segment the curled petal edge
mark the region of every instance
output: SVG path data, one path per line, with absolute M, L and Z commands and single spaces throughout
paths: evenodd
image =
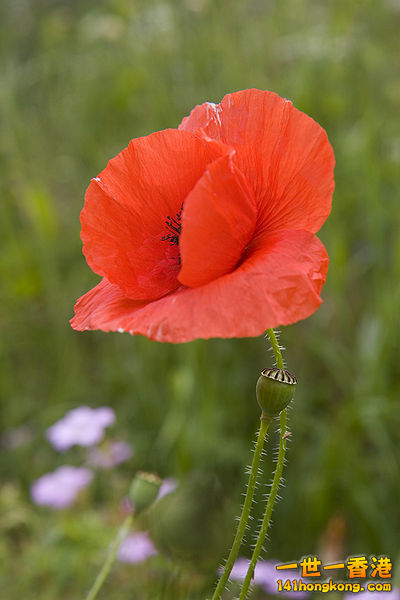
M 119 287 L 105 279 L 78 300 L 75 306 L 75 316 L 71 321 L 71 326 L 78 331 L 91 330 L 116 331 L 142 335 L 156 341 L 176 343 L 186 342 L 198 338 L 214 338 L 251 337 L 260 335 L 268 328 L 291 324 L 309 316 L 317 310 L 322 301 L 319 294 L 325 281 L 329 262 L 327 253 L 322 243 L 312 234 L 306 231 L 273 232 L 254 242 L 242 264 L 234 271 L 198 288 L 181 287 L 160 299 L 151 302 L 131 300 L 125 297 Z

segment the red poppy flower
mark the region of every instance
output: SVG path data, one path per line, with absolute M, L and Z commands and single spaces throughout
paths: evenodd
M 321 303 L 320 292 L 326 278 L 328 258 L 325 248 L 315 235 L 329 214 L 334 184 L 333 178 L 334 156 L 325 132 L 316 122 L 273 93 L 253 89 L 226 95 L 219 105 L 208 103 L 198 106 L 182 122 L 178 130 L 168 129 L 134 140 L 90 183 L 81 215 L 83 251 L 91 268 L 104 278 L 97 286 L 78 300 L 71 325 L 78 330 L 126 331 L 160 341 L 183 342 L 197 338 L 258 336 L 266 329 L 295 322 L 312 314 Z

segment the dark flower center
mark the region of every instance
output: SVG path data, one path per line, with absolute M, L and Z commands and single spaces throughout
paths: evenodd
M 165 226 L 169 234 L 163 236 L 162 239 L 164 241 L 168 241 L 172 245 L 179 245 L 179 238 L 181 231 L 182 226 L 181 223 L 183 207 L 183 202 L 179 210 L 176 214 L 174 218 L 168 215 L 165 221 Z

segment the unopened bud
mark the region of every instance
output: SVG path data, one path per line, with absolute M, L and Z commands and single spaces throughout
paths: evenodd
M 267 368 L 262 371 L 256 385 L 256 393 L 257 401 L 264 415 L 268 417 L 274 417 L 287 407 L 293 397 L 297 382 L 296 378 L 286 370 L 277 368 Z
M 138 472 L 135 477 L 129 489 L 129 497 L 133 505 L 136 512 L 142 511 L 152 505 L 157 498 L 162 481 L 158 476 L 150 473 L 142 472 Z

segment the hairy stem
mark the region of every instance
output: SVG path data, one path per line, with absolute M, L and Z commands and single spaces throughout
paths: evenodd
M 250 584 L 253 577 L 256 565 L 261 553 L 268 530 L 277 494 L 281 480 L 285 457 L 286 445 L 286 440 L 284 437 L 286 430 L 286 409 L 280 413 L 280 439 L 278 459 L 274 475 L 273 481 L 264 516 L 253 554 L 250 563 L 242 588 L 239 600 L 246 600 Z
M 281 349 L 278 342 L 276 335 L 273 329 L 267 329 L 266 332 L 269 338 L 273 351 L 274 354 L 277 367 L 281 369 L 284 369 L 283 357 L 282 356 Z
M 133 514 L 131 514 L 126 517 L 115 538 L 112 543 L 105 561 L 92 586 L 85 599 L 86 600 L 95 600 L 106 579 L 109 574 L 114 563 L 115 562 L 119 546 L 129 532 L 133 521 Z
M 276 499 L 281 480 L 284 465 L 286 450 L 286 437 L 285 439 L 287 416 L 285 409 L 280 414 L 280 437 L 278 459 L 268 500 L 260 530 L 257 540 L 239 598 L 239 600 L 246 600 L 250 584 L 263 547 L 270 523 L 271 517 Z M 284 367 L 282 355 L 275 333 L 272 329 L 268 329 L 267 331 L 274 353 L 277 366 L 283 369 Z
M 249 478 L 245 499 L 234 540 L 230 552 L 219 581 L 211 600 L 220 600 L 222 593 L 224 590 L 236 559 L 238 555 L 246 528 L 252 504 L 258 471 L 264 443 L 265 437 L 271 420 L 262 415 L 252 463 Z

